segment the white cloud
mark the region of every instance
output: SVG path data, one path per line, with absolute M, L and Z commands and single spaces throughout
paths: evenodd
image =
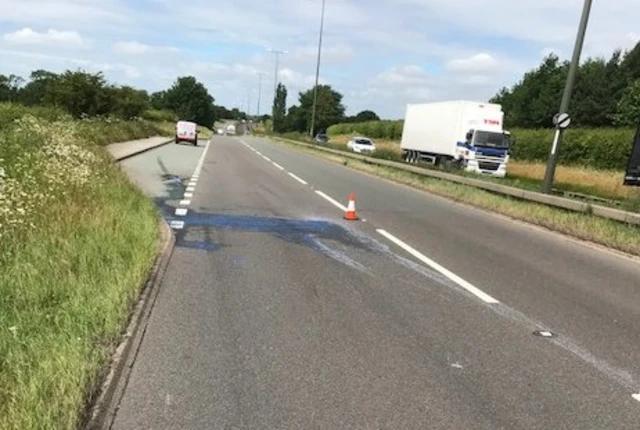
M 53 46 L 63 48 L 74 48 L 85 47 L 89 43 L 80 34 L 74 31 L 62 31 L 50 29 L 45 32 L 38 32 L 28 27 L 26 27 L 14 32 L 3 34 L 3 41 L 17 45 Z
M 153 90 L 169 85 L 178 75 L 192 74 L 204 82 L 220 103 L 233 103 L 258 87 L 258 71 L 266 72 L 262 84 L 263 112 L 268 110 L 273 89 L 274 57 L 265 50 L 272 47 L 290 52 L 280 57 L 280 77 L 289 90 L 289 102 L 295 101 L 298 92 L 310 88 L 314 81 L 320 13 L 320 0 L 279 0 L 271 2 L 190 0 L 187 6 L 180 0 L 149 0 L 142 9 L 137 3 L 119 0 L 0 0 L 1 20 L 0 60 L 4 73 L 28 74 L 28 67 L 60 70 L 67 67 L 104 68 L 109 79 Z M 543 56 L 552 51 L 567 59 L 571 55 L 583 0 L 543 0 L 515 2 L 504 0 L 332 0 L 327 2 L 321 73 L 321 82 L 328 82 L 344 94 L 349 111 L 370 108 L 384 116 L 400 116 L 406 102 L 455 98 L 483 99 L 492 96 L 500 87 L 513 85 L 528 69 L 537 67 Z M 640 16 L 637 0 L 608 0 L 594 3 L 582 57 L 608 55 L 616 48 L 631 48 L 640 36 L 637 27 Z M 88 39 L 95 49 L 82 49 L 82 55 L 68 55 L 69 47 L 87 46 Z
M 454 72 L 472 73 L 477 72 L 489 72 L 495 70 L 499 64 L 495 58 L 489 54 L 485 53 L 480 53 L 468 58 L 450 60 L 447 64 L 447 69 Z
M 113 48 L 115 52 L 128 55 L 140 55 L 152 53 L 174 53 L 179 51 L 176 47 L 162 46 L 155 46 L 149 45 L 135 41 L 122 41 L 114 44 Z

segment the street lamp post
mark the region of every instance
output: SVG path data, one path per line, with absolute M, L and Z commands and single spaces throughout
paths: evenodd
M 313 104 L 312 109 L 311 124 L 309 134 L 313 138 L 315 126 L 317 103 L 319 77 L 321 57 L 322 42 L 323 34 L 324 23 L 325 7 L 325 0 L 322 0 L 320 26 L 318 47 L 317 58 L 316 71 L 314 91 Z
M 565 127 L 562 122 L 557 120 L 561 114 L 566 114 L 568 109 L 576 74 L 579 66 L 579 62 L 584 40 L 592 3 L 592 0 L 585 0 L 577 36 L 574 47 L 573 55 L 561 103 L 559 114 L 555 119 L 555 123 L 556 128 L 545 175 L 542 191 L 545 193 L 550 193 L 552 188 L 558 156 L 558 150 L 562 142 Z
M 275 116 L 275 103 L 277 94 L 278 76 L 279 62 L 279 58 L 280 54 L 285 54 L 288 52 L 286 51 L 272 49 L 269 49 L 269 52 L 275 54 L 275 60 L 274 83 L 274 94 L 273 98 L 272 117 L 272 123 Z
M 256 111 L 256 117 L 260 117 L 261 94 L 262 82 L 262 78 L 265 73 L 263 72 L 258 72 L 259 79 L 258 86 L 258 95 Z

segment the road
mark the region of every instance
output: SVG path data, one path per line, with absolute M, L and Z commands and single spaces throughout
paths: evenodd
M 123 167 L 157 203 L 176 230 L 176 245 L 113 427 L 117 429 L 285 428 L 486 429 L 636 429 L 640 420 L 640 265 L 635 260 L 336 165 L 259 138 L 214 136 L 208 149 L 170 145 L 123 162 Z M 348 194 L 355 193 L 360 221 L 342 220 Z

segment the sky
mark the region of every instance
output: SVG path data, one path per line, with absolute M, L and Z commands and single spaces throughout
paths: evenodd
M 239 108 L 252 114 L 268 112 L 273 98 L 275 74 L 275 56 L 269 49 L 287 51 L 280 55 L 278 75 L 289 91 L 288 106 L 297 102 L 299 92 L 309 89 L 314 85 L 322 0 L 0 0 L 0 74 L 16 74 L 27 78 L 34 69 L 102 71 L 109 81 L 155 91 L 169 87 L 178 76 L 192 75 L 205 84 L 219 105 Z M 326 0 L 320 83 L 329 84 L 344 95 L 343 101 L 350 116 L 368 108 L 384 118 L 403 118 L 406 104 L 459 99 L 486 101 L 502 87 L 514 85 L 526 71 L 536 67 L 544 56 L 552 52 L 567 60 L 571 55 L 584 0 Z M 582 58 L 610 56 L 614 49 L 630 49 L 640 40 L 640 3 L 636 0 L 594 1 Z

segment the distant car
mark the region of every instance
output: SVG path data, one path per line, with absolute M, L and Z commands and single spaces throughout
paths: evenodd
M 359 153 L 370 153 L 375 152 L 376 148 L 372 140 L 368 138 L 364 137 L 355 137 L 347 143 L 347 147 L 354 152 Z
M 196 123 L 188 121 L 179 121 L 176 125 L 175 143 L 177 144 L 180 142 L 184 141 L 192 143 L 196 147 L 198 143 L 198 132 Z
M 224 134 L 224 130 L 222 128 L 218 128 L 220 129 L 217 129 L 217 133 L 218 135 L 222 135 Z
M 318 143 L 328 143 L 329 141 L 329 139 L 327 135 L 325 134 L 317 134 L 314 139 L 315 142 Z

